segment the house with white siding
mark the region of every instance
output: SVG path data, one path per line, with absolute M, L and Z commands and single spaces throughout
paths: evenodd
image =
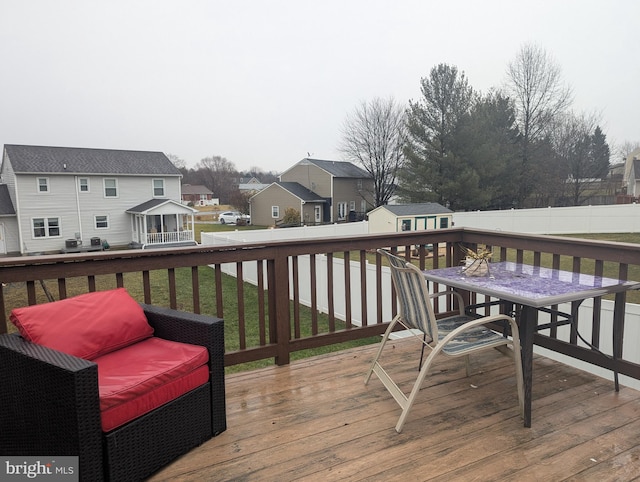
M 13 253 L 26 254 L 60 252 L 78 252 L 100 250 L 107 246 L 125 246 L 141 248 L 195 244 L 193 227 L 195 210 L 181 203 L 181 173 L 162 152 L 17 145 L 5 145 L 0 170 L 0 254 Z

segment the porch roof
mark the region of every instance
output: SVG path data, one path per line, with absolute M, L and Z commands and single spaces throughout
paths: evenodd
M 153 211 L 157 210 L 161 207 L 172 205 L 173 210 L 172 212 L 176 214 L 193 214 L 197 212 L 197 210 L 171 199 L 152 199 L 143 203 L 126 210 L 125 212 L 131 214 L 137 214 L 146 215 L 153 214 Z

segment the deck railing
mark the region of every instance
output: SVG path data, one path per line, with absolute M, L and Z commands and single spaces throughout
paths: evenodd
M 134 288 L 141 293 L 141 301 L 199 313 L 203 312 L 225 318 L 227 337 L 235 339 L 237 347 L 225 353 L 227 366 L 271 357 L 279 364 L 288 364 L 293 352 L 377 335 L 383 332 L 396 309 L 395 298 L 388 283 L 383 283 L 383 262 L 375 249 L 390 248 L 425 269 L 457 265 L 464 256 L 462 246 L 486 245 L 494 252 L 493 260 L 510 260 L 598 275 L 640 280 L 640 245 L 457 228 L 443 230 L 251 244 L 146 250 L 111 251 L 94 253 L 3 258 L 0 262 L 0 332 L 7 331 L 7 315 L 13 307 L 44 302 L 104 288 L 106 278 L 111 286 Z M 624 310 L 626 299 L 638 303 L 637 293 L 615 297 L 615 301 L 595 299 L 591 310 L 581 322 L 589 326 L 591 348 L 582 343 L 572 331 L 566 340 L 562 338 L 559 330 L 552 329 L 534 335 L 536 345 L 609 369 L 613 368 L 611 357 L 600 353 L 607 350 L 614 333 L 623 342 L 628 325 L 612 327 L 607 321 L 608 304 L 615 303 L 613 310 Z M 616 354 L 620 374 L 640 380 L 640 366 L 635 354 L 627 356 L 626 347 Z M 246 282 L 244 273 L 249 265 L 257 274 L 253 286 Z M 235 279 L 228 278 L 221 269 L 230 262 L 235 266 Z M 317 267 L 320 257 L 325 258 L 327 274 L 320 276 Z M 302 257 L 308 265 L 306 270 L 300 270 Z M 635 339 L 618 346 L 636 345 Z M 450 307 L 438 306 L 439 312 L 446 312 Z M 309 294 L 301 300 L 302 291 Z M 353 312 L 359 313 L 355 323 Z M 342 308 L 337 312 L 338 299 Z

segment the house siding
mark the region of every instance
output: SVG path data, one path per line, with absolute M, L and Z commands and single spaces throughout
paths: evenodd
M 97 237 L 108 240 L 110 245 L 127 245 L 132 239 L 132 217 L 124 212 L 128 209 L 153 198 L 153 179 L 165 179 L 165 198 L 180 200 L 180 178 L 171 176 L 103 176 L 43 175 L 17 175 L 16 179 L 19 184 L 17 194 L 23 242 L 22 250 L 26 252 L 39 252 L 56 251 L 65 248 L 65 240 L 75 238 L 76 233 L 80 233 L 84 245 L 89 244 L 90 238 Z M 36 217 L 56 217 L 60 219 L 60 237 L 33 238 L 32 219 Z M 103 179 L 117 179 L 118 198 L 104 198 Z M 37 192 L 37 181 L 38 177 L 48 177 L 50 192 L 45 194 Z M 107 215 L 109 222 L 109 227 L 105 229 L 95 229 L 95 219 L 96 215 Z M 79 192 L 77 178 L 89 178 L 89 192 Z
M 351 207 L 351 203 L 355 203 L 355 212 L 361 212 L 361 201 L 365 200 L 370 208 L 373 203 L 370 186 L 371 183 L 366 180 L 362 180 L 351 178 L 334 178 L 334 187 L 332 211 L 332 219 L 336 221 L 342 221 L 346 219 L 338 217 L 338 203 L 347 203 L 347 218 Z M 359 190 L 359 181 L 361 181 L 361 187 Z
M 253 225 L 262 226 L 271 226 L 275 225 L 277 220 L 272 217 L 272 206 L 279 206 L 280 210 L 278 219 L 282 219 L 286 209 L 292 207 L 300 211 L 302 204 L 300 198 L 292 194 L 277 184 L 273 184 L 251 197 L 250 210 L 251 221 Z
M 297 164 L 280 176 L 280 180 L 284 182 L 296 182 L 309 189 L 319 195 L 328 198 L 332 196 L 332 185 L 331 187 L 332 176 L 322 169 L 310 163 L 308 164 Z

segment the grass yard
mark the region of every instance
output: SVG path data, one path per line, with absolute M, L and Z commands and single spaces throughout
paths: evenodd
M 234 351 L 240 348 L 237 292 L 235 278 L 228 275 L 222 274 L 222 286 L 225 326 L 225 347 L 227 351 Z M 244 289 L 244 299 L 246 346 L 259 346 L 258 311 L 258 296 L 257 287 L 245 282 Z M 201 313 L 215 316 L 216 307 L 214 270 L 208 267 L 199 267 Z M 179 268 L 175 270 L 177 290 L 177 309 L 187 311 L 192 311 L 191 268 Z M 150 272 L 152 298 L 151 303 L 155 305 L 169 307 L 167 271 L 159 270 Z M 294 352 L 291 356 L 293 360 L 372 343 L 379 341 L 378 336 L 347 343 L 332 345 L 316 349 Z M 17 283 L 4 286 L 5 302 L 7 307 L 18 307 L 28 305 L 24 283 Z M 143 286 L 141 273 L 124 273 L 124 285 L 130 295 L 139 301 L 143 301 Z M 72 296 L 86 292 L 86 278 L 67 278 L 67 296 Z M 301 324 L 300 328 L 302 337 L 311 336 L 311 310 L 301 305 L 300 310 Z M 57 280 L 43 280 L 37 290 L 38 303 L 47 302 L 45 288 L 52 292 L 56 298 Z M 274 359 L 266 359 L 258 361 L 234 366 L 226 368 L 229 373 L 272 365 Z M 98 275 L 96 279 L 96 290 L 106 290 L 116 288 L 115 276 L 111 275 Z M 320 333 L 328 332 L 328 320 L 326 315 L 318 314 L 318 329 Z M 341 330 L 344 325 L 341 321 L 336 319 L 336 329 Z M 8 331 L 16 331 L 11 324 Z M 5 316 L 9 316 L 9 308 Z M 268 325 L 266 329 L 268 341 Z

